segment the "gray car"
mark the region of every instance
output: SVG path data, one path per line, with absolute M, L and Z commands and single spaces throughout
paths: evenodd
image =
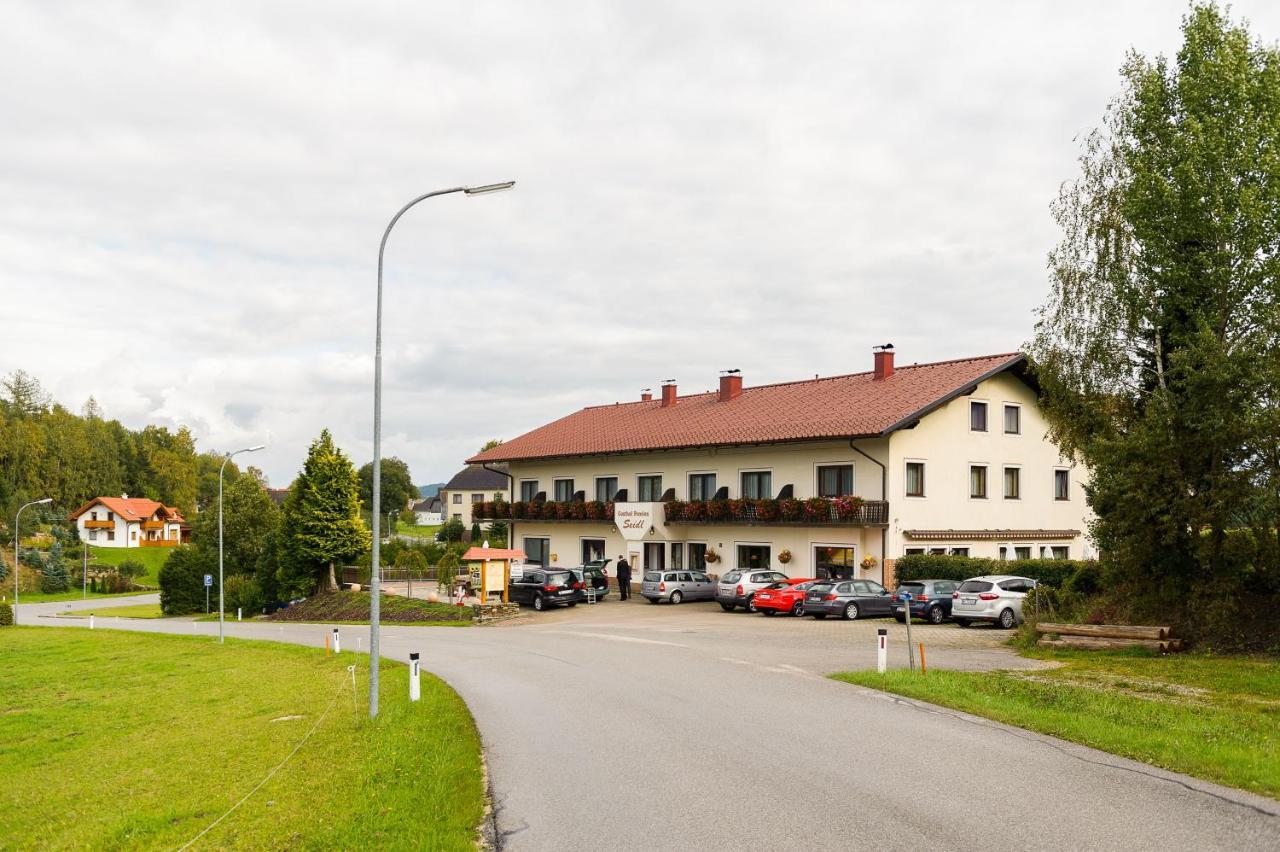
M 715 585 L 705 573 L 694 571 L 649 571 L 644 574 L 641 590 L 641 595 L 654 604 L 665 601 L 674 605 L 686 600 L 712 600 L 715 596 Z
M 842 617 L 847 620 L 892 615 L 892 598 L 889 592 L 877 582 L 869 580 L 822 581 L 809 587 L 804 604 L 804 613 L 820 620 L 830 615 Z
M 729 612 L 740 606 L 749 612 L 755 612 L 754 597 L 759 590 L 779 581 L 788 579 L 787 575 L 776 571 L 764 570 L 736 569 L 727 573 L 720 578 L 715 597 L 725 611 Z

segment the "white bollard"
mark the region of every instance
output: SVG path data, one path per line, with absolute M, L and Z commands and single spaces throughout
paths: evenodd
M 242 608 L 237 607 L 237 622 L 240 622 L 242 619 Z
M 340 654 L 340 642 L 339 629 L 335 627 L 332 631 L 332 639 L 333 651 L 335 655 Z
M 193 634 L 199 633 L 198 632 L 198 622 L 192 621 L 193 627 Z
M 883 628 L 878 628 L 878 652 L 877 669 L 879 673 L 885 673 L 887 669 L 887 629 Z
M 357 651 L 359 654 L 362 650 L 362 637 L 357 636 Z
M 89 616 L 89 629 L 92 630 L 94 629 L 94 615 L 91 613 Z
M 419 659 L 419 653 L 413 651 L 410 655 L 409 697 L 411 702 L 417 702 L 420 698 L 420 685 L 419 676 L 420 672 Z

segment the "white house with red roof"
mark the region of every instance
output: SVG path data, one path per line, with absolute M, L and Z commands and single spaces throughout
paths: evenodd
M 474 514 L 511 522 L 510 542 L 528 553 L 528 563 L 572 567 L 594 558 L 627 556 L 637 577 L 645 570 L 705 571 L 722 575 L 734 569 L 772 568 L 793 577 L 829 576 L 872 579 L 891 585 L 894 560 L 908 553 L 936 553 L 1004 558 L 1085 558 L 1095 555 L 1086 534 L 1090 517 L 1082 487 L 1088 473 L 1053 444 L 1040 410 L 1036 380 L 1023 354 L 1012 353 L 896 367 L 891 346 L 877 351 L 869 372 L 746 388 L 736 370 L 721 376 L 718 391 L 680 396 L 674 383 L 663 385 L 660 398 L 585 408 L 468 459 L 476 467 L 507 463 L 513 502 L 481 505 Z
M 69 520 L 74 521 L 82 540 L 100 547 L 170 547 L 179 545 L 189 538 L 189 528 L 180 510 L 149 499 L 122 495 L 118 497 L 98 497 L 91 500 L 69 515 Z

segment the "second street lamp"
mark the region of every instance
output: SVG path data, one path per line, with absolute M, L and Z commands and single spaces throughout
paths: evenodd
M 380 573 L 380 499 L 382 338 L 383 258 L 387 241 L 392 229 L 405 212 L 420 202 L 432 197 L 460 192 L 469 195 L 481 195 L 512 189 L 515 181 L 472 187 L 457 187 L 426 193 L 415 198 L 403 206 L 389 222 L 381 239 L 378 256 L 375 349 L 374 422 L 371 507 L 372 523 L 370 637 L 370 678 L 369 711 L 370 717 L 378 716 L 379 664 Z
M 19 530 L 19 524 L 22 511 L 31 506 L 52 503 L 52 498 L 47 497 L 27 503 L 19 508 L 15 516 L 14 533 L 14 590 L 13 623 L 18 624 L 19 582 L 19 545 L 20 541 Z
M 252 447 L 239 450 L 226 454 L 219 471 L 218 514 L 218 562 L 219 576 L 218 580 L 219 596 L 219 642 L 224 644 L 224 599 L 223 582 L 224 578 L 223 561 L 223 475 L 226 465 L 234 456 L 242 453 L 253 452 L 263 449 L 265 445 L 256 445 Z

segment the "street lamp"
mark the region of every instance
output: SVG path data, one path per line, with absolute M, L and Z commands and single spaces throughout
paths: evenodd
M 383 257 L 388 238 L 397 221 L 412 207 L 428 198 L 461 192 L 469 196 L 487 194 L 512 189 L 515 181 L 473 187 L 457 187 L 426 193 L 415 198 L 403 206 L 390 221 L 383 234 L 378 252 L 375 354 L 374 415 L 373 455 L 371 508 L 372 524 L 370 639 L 370 679 L 369 712 L 371 718 L 378 716 L 380 585 L 380 503 L 382 336 Z
M 236 455 L 241 453 L 254 452 L 263 449 L 265 445 L 256 445 L 251 447 L 225 454 L 224 460 L 219 471 L 218 514 L 218 557 L 219 579 L 219 640 L 220 644 L 224 643 L 224 603 L 223 580 L 223 474 L 227 463 Z
M 31 506 L 52 503 L 52 498 L 47 497 L 26 504 L 20 507 L 15 515 L 14 534 L 14 604 L 13 612 L 14 624 L 18 623 L 19 581 L 19 545 L 20 541 L 19 524 L 22 511 Z

